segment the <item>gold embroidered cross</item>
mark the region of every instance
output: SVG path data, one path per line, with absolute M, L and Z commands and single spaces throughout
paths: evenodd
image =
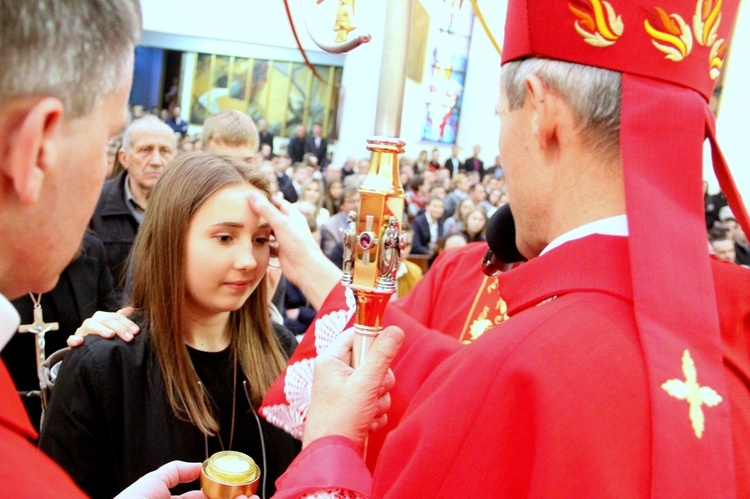
M 665 382 L 661 386 L 669 395 L 680 400 L 687 400 L 689 404 L 689 415 L 693 429 L 697 437 L 700 439 L 705 428 L 705 418 L 702 407 L 703 404 L 709 407 L 715 406 L 722 402 L 722 398 L 716 391 L 709 387 L 705 386 L 701 387 L 697 381 L 697 371 L 693 360 L 690 355 L 689 351 L 685 349 L 682 359 L 682 370 L 685 377 L 684 381 L 677 379 L 670 379 Z

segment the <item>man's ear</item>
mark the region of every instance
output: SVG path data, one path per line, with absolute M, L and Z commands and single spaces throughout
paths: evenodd
M 124 147 L 120 147 L 117 152 L 118 158 L 120 165 L 123 169 L 127 169 L 126 152 L 123 148 Z
M 526 85 L 526 98 L 533 112 L 532 124 L 535 138 L 536 138 L 540 149 L 547 150 L 555 139 L 557 124 L 555 118 L 556 106 L 551 94 L 546 88 L 541 80 L 538 76 L 532 74 L 527 76 L 525 81 Z
M 46 97 L 34 102 L 17 113 L 18 118 L 7 123 L 12 128 L 8 131 L 6 174 L 10 177 L 15 191 L 24 204 L 33 204 L 38 200 L 46 173 L 57 161 L 59 143 L 58 135 L 64 114 L 64 106 L 58 98 Z

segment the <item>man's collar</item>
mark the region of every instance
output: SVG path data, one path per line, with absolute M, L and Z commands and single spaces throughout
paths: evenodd
M 124 185 L 125 189 L 126 207 L 127 205 L 128 210 L 133 216 L 137 220 L 138 224 L 142 223 L 144 218 L 145 210 L 134 196 L 130 188 L 129 181 L 129 172 L 126 176 Z
M 540 256 L 561 245 L 567 242 L 582 238 L 593 234 L 597 234 L 617 236 L 628 236 L 627 216 L 623 214 L 594 221 L 581 226 L 567 232 L 559 236 L 549 243 L 540 254 Z
M 1 351 L 18 329 L 20 322 L 20 317 L 17 311 L 10 302 L 0 293 L 0 349 Z

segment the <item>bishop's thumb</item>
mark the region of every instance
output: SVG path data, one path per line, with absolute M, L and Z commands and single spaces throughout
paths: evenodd
M 379 334 L 366 355 L 364 361 L 357 370 L 357 374 L 368 379 L 379 386 L 402 345 L 404 340 L 404 331 L 395 326 L 389 326 Z

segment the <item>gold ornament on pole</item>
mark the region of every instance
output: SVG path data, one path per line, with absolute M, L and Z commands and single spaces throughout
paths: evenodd
M 404 150 L 404 142 L 399 139 L 407 63 L 412 0 L 388 0 L 374 137 L 367 140 L 367 148 L 371 153 L 370 169 L 360 189 L 360 204 L 358 212 L 350 212 L 348 225 L 341 230 L 344 252 L 342 282 L 353 290 L 356 302 L 355 323 L 355 338 L 352 365 L 358 367 L 374 339 L 381 330 L 385 306 L 396 290 L 396 274 L 400 261 L 400 253 L 405 239 L 402 233 L 405 193 L 400 181 L 399 156 Z M 354 0 L 339 0 L 334 17 L 332 1 L 325 8 L 326 0 L 308 1 L 302 4 L 306 26 L 316 44 L 324 50 L 331 52 L 347 51 L 370 39 L 369 34 L 356 36 L 360 23 L 355 20 Z M 332 43 L 315 34 L 320 32 L 320 26 L 331 25 L 327 18 L 331 18 L 335 39 Z M 315 14 L 309 12 L 315 6 L 322 6 Z M 311 26 L 314 18 L 318 27 Z

